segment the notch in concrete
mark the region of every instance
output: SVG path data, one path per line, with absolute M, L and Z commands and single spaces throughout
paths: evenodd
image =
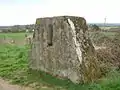
M 48 35 L 47 39 L 48 37 L 48 43 L 47 41 L 48 46 L 52 46 L 53 44 L 52 40 L 53 38 L 53 26 L 54 25 L 50 24 L 48 26 L 49 30 L 48 28 L 48 33 L 47 37 Z

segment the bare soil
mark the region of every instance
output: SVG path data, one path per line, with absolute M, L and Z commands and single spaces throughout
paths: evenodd
M 16 85 L 12 85 L 8 82 L 0 78 L 0 90 L 35 90 L 33 88 L 20 86 Z

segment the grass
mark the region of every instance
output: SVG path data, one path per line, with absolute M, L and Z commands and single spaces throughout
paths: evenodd
M 14 41 L 14 44 L 19 45 L 24 45 L 26 43 L 25 38 L 25 34 L 29 35 L 28 36 L 33 34 L 31 33 L 0 33 L 0 44 L 7 43 L 12 43 L 10 42 Z
M 108 30 L 112 28 L 120 28 L 118 26 L 114 26 L 110 27 L 111 26 L 104 26 L 106 27 L 102 26 L 99 28 L 103 29 Z
M 115 36 L 116 32 L 100 32 L 98 33 L 106 36 L 110 38 L 113 38 Z M 97 32 L 90 32 L 90 35 L 92 36 Z
M 7 38 L 18 39 L 18 40 L 23 39 L 24 39 L 25 35 L 25 33 L 0 33 L 0 38 L 5 38 L 3 37 Z M 27 33 L 29 35 L 32 33 Z
M 39 71 L 34 71 L 28 68 L 28 61 L 27 57 L 28 47 L 26 46 L 7 45 L 0 45 L 0 77 L 1 77 L 5 79 L 11 80 L 11 82 L 15 84 L 25 85 L 29 86 L 27 85 L 33 86 L 37 88 L 42 88 L 44 86 L 48 87 L 46 89 L 51 90 L 120 90 L 120 79 L 119 72 L 113 71 L 109 73 L 107 77 L 100 81 L 95 83 L 79 85 L 77 84 L 73 84 L 71 81 L 67 80 L 61 80 L 54 77 L 43 72 Z M 40 90 L 44 90 L 45 89 L 40 89 Z
M 73 84 L 71 81 L 67 80 L 63 80 L 59 79 L 40 71 L 36 71 L 29 69 L 28 64 L 28 53 L 29 47 L 27 46 L 7 45 L 7 44 L 5 45 L 0 45 L 0 77 L 1 77 L 10 81 L 11 83 L 16 84 L 28 86 L 34 87 L 38 89 L 39 90 L 120 90 L 120 74 L 119 72 L 114 70 L 108 73 L 107 76 L 100 80 L 96 82 L 87 84 Z M 23 38 L 25 33 L 1 33 L 0 36 L 0 38 L 5 36 L 3 35 L 7 35 L 6 36 L 11 38 L 21 39 Z M 111 33 L 107 34 L 105 35 L 112 35 Z M 41 88 L 43 87 L 47 87 L 45 89 Z

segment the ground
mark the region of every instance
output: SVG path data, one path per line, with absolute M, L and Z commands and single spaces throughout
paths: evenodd
M 22 43 L 26 42 L 24 40 L 25 33 L 1 33 L 0 36 L 0 40 L 4 38 L 4 35 L 7 39 L 6 40 L 10 38 L 16 40 L 17 44 L 16 43 L 11 45 L 12 44 L 2 44 L 0 41 L 0 78 L 1 76 L 0 83 L 0 90 L 32 90 L 34 87 L 34 89 L 43 90 L 120 90 L 120 77 L 119 73 L 113 70 L 112 72 L 108 72 L 110 73 L 105 77 L 104 77 L 99 81 L 93 83 L 87 84 L 73 84 L 71 81 L 67 80 L 62 80 L 54 77 L 43 72 L 34 71 L 29 69 L 28 66 L 28 59 L 27 55 L 28 55 L 29 46 L 26 46 Z M 104 33 L 108 36 L 113 36 L 113 33 Z M 98 46 L 97 49 L 100 49 Z
M 8 84 L 10 83 L 2 79 L 0 79 L 0 90 L 35 90 L 33 88 L 20 86 L 16 85 L 14 85 Z

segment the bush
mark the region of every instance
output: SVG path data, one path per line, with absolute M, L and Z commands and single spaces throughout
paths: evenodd
M 102 69 L 103 74 L 106 74 L 108 71 L 109 73 L 109 71 L 112 67 L 116 67 L 116 69 L 120 69 L 120 33 L 116 34 L 114 38 L 109 41 L 110 42 L 106 44 L 106 48 L 104 49 L 102 49 L 96 50 L 98 60 L 100 60 L 98 61 L 102 63 L 100 64 L 103 68 Z
M 91 27 L 90 31 L 100 31 L 102 29 L 98 28 L 100 27 L 95 24 L 94 24 L 89 27 Z

